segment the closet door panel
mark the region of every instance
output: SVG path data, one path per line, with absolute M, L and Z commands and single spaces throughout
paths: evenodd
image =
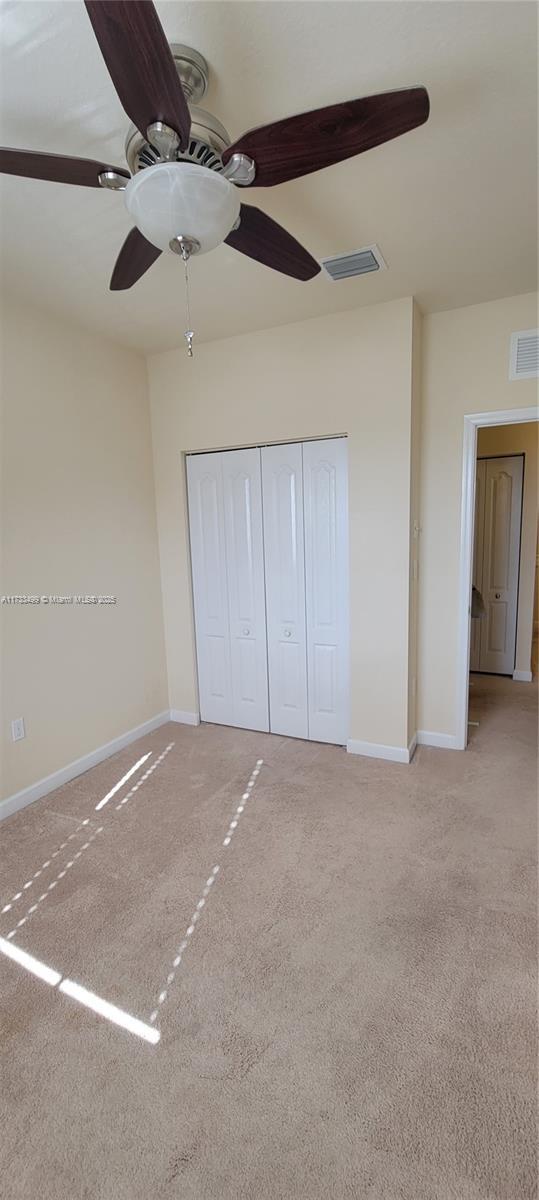
M 262 449 L 262 465 L 264 524 L 270 713 L 270 728 L 273 733 L 308 738 L 304 550 L 302 456 L 301 442 L 286 445 L 267 446 Z
M 260 453 L 259 449 L 246 449 L 222 453 L 230 641 L 234 723 L 240 727 L 261 730 L 269 730 L 266 629 Z
M 309 733 L 310 739 L 340 744 L 345 743 L 348 737 L 348 663 L 349 653 L 348 622 L 348 516 L 347 449 L 346 438 L 303 443 L 307 638 Z
M 233 699 L 231 670 L 222 473 L 221 454 L 211 453 L 187 456 L 187 468 L 191 553 L 201 719 L 206 721 L 228 724 L 233 723 Z

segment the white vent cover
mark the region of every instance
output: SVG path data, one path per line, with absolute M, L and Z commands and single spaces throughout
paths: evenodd
M 362 275 L 381 270 L 387 269 L 387 265 L 377 245 L 373 245 L 350 252 L 321 260 L 321 264 L 328 275 L 334 281 Z
M 539 376 L 539 328 L 525 331 L 516 332 L 511 335 L 509 379 L 513 380 L 534 378 Z

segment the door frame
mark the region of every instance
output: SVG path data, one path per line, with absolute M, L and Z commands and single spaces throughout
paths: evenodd
M 460 542 L 459 558 L 460 562 L 458 608 L 457 679 L 457 714 L 456 749 L 466 750 L 468 726 L 471 594 L 473 562 L 477 442 L 478 429 L 483 427 L 539 421 L 539 407 L 534 406 L 526 408 L 509 409 L 464 415 Z

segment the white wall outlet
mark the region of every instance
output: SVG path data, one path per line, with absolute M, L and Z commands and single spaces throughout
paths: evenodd
M 12 720 L 11 725 L 11 735 L 14 742 L 25 738 L 25 729 L 24 718 L 23 717 Z

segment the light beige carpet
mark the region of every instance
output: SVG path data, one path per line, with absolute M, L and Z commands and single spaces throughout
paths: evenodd
M 348 756 L 340 749 L 217 727 L 166 726 L 1 825 L 2 867 L 0 934 L 5 937 L 37 902 L 9 943 L 162 1032 L 156 1046 L 111 1023 L 0 954 L 2 1052 L 0 1184 L 6 1200 L 435 1200 L 527 1200 L 535 1195 L 534 914 L 535 686 L 474 676 L 471 717 L 480 721 L 466 754 L 420 748 L 410 768 Z M 143 752 L 153 755 L 99 812 L 94 807 Z M 172 741 L 173 746 L 123 806 L 121 801 Z M 258 758 L 265 759 L 247 801 L 241 800 Z M 182 940 L 189 944 L 174 968 Z

